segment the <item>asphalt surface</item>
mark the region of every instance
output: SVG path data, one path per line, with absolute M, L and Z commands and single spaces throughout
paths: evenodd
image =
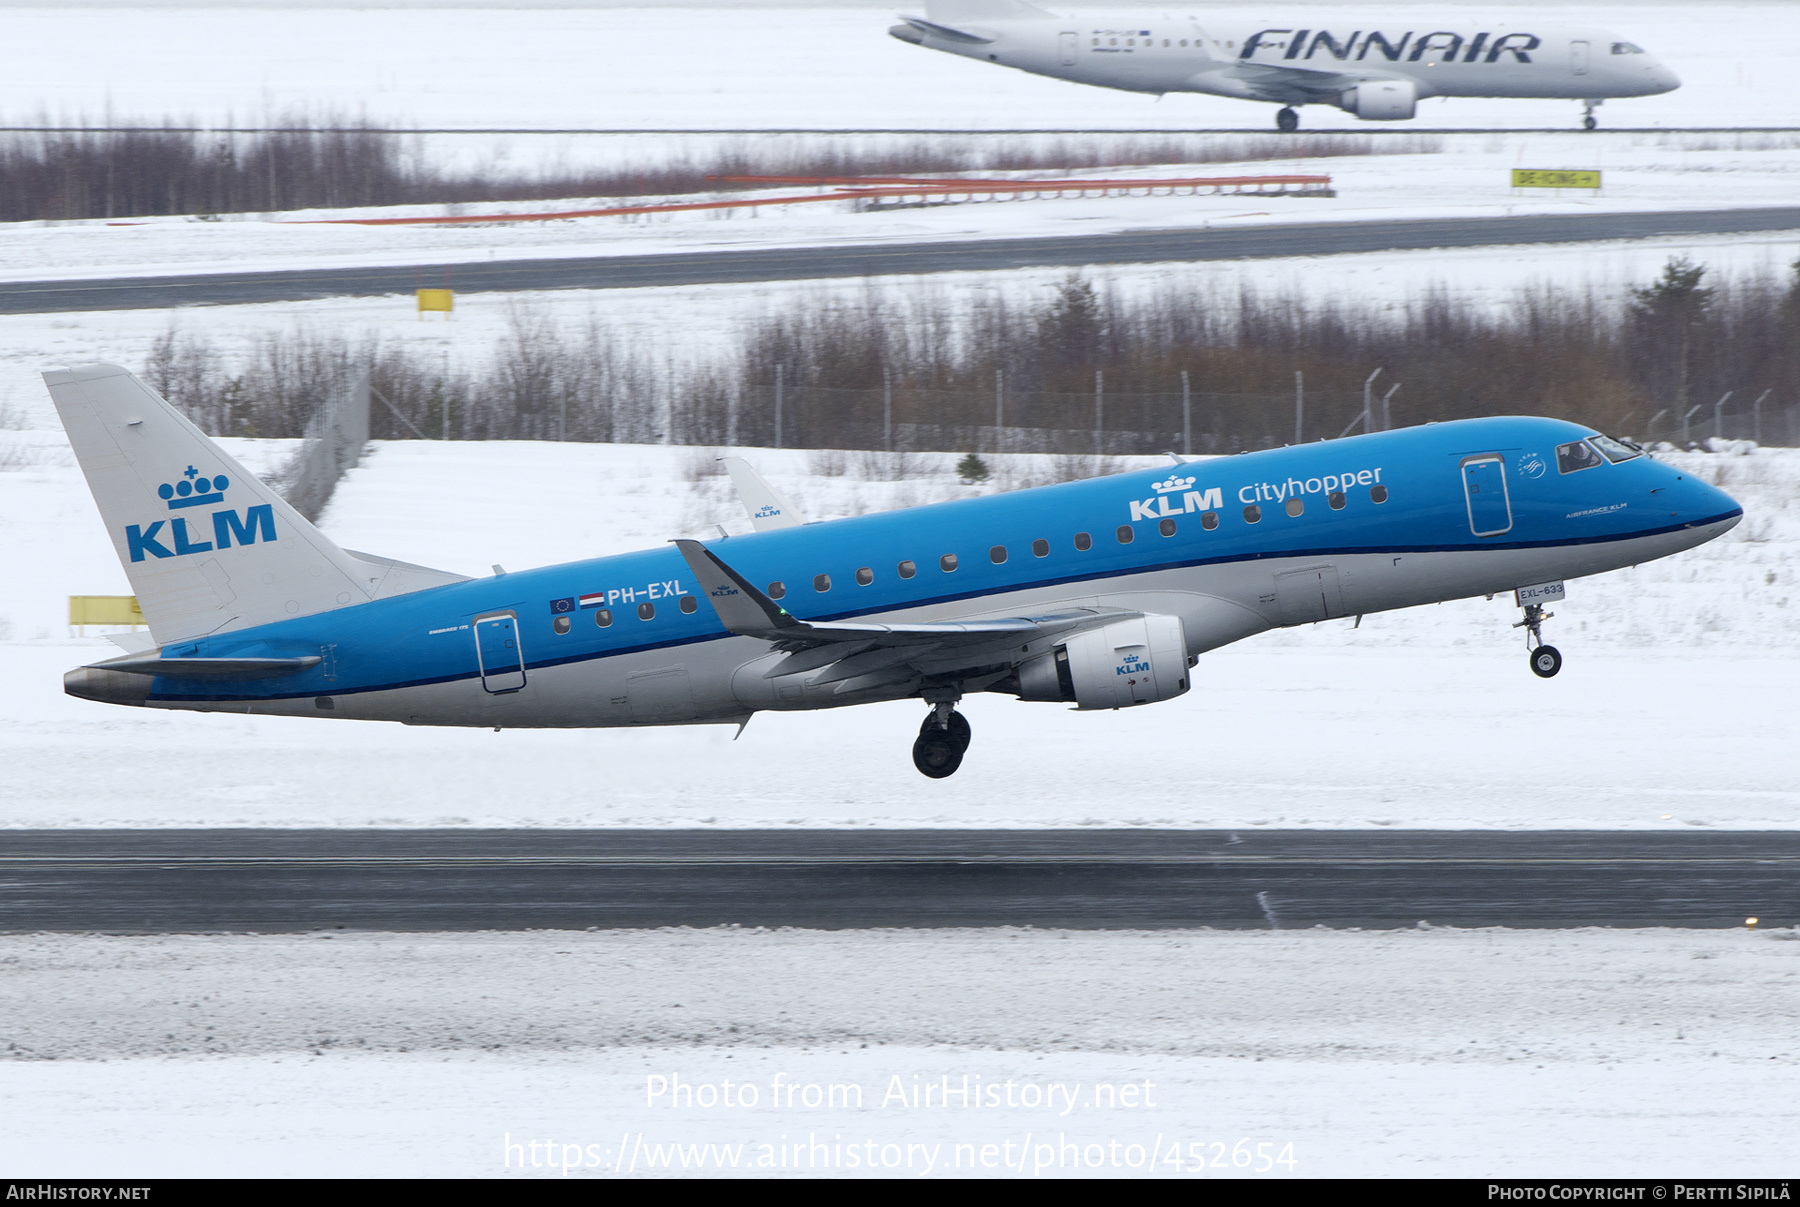
M 106 279 L 0 283 L 0 313 L 36 313 L 277 302 L 408 293 L 421 286 L 449 287 L 463 293 L 628 288 L 1056 267 L 1320 256 L 1399 250 L 1582 242 L 1641 238 L 1800 230 L 1800 206 L 1704 211 L 1286 224 L 1238 229 L 1177 229 L 1018 239 L 743 249 L 646 255 L 467 262 L 419 266 L 237 272 Z
M 405 931 L 742 925 L 826 928 L 1018 925 L 1077 928 L 1249 928 L 1457 926 L 1731 927 L 1757 916 L 1764 927 L 1800 924 L 1800 832 L 1705 833 L 1391 831 L 580 831 L 542 830 L 113 830 L 0 832 L 0 932 L 292 932 L 339 928 Z

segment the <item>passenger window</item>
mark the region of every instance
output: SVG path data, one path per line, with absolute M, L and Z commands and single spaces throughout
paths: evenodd
M 1373 502 L 1378 504 L 1387 502 L 1388 497 L 1388 491 L 1386 486 L 1382 485 L 1374 485 L 1370 491 L 1370 497 Z
M 1567 474 L 1599 466 L 1603 463 L 1600 455 L 1585 441 L 1578 441 L 1558 446 L 1556 450 L 1558 468 L 1560 473 Z
M 553 630 L 559 635 L 567 635 L 571 629 L 571 622 L 569 617 L 560 615 L 553 618 Z
M 1339 491 L 1329 492 L 1327 498 L 1328 506 L 1334 510 L 1342 510 L 1346 504 L 1346 498 L 1343 492 Z
M 831 581 L 829 575 L 821 573 L 815 576 L 813 583 L 816 592 L 823 593 L 828 592 L 831 588 Z
M 778 600 L 784 598 L 786 592 L 785 583 L 780 580 L 769 583 L 767 593 L 771 599 Z
M 610 627 L 613 622 L 613 614 L 610 609 L 602 608 L 595 613 L 595 622 L 597 626 L 603 628 Z
M 1163 518 L 1159 524 L 1159 532 L 1164 538 L 1174 536 L 1177 530 L 1176 522 L 1171 518 Z
M 873 573 L 872 568 L 865 567 L 858 569 L 855 573 L 855 580 L 859 586 L 867 586 L 872 584 L 873 580 Z
M 1092 540 L 1090 534 L 1083 532 L 1078 532 L 1074 538 L 1074 545 L 1078 551 L 1086 551 L 1091 548 Z
M 1297 517 L 1303 514 L 1304 508 L 1304 503 L 1302 499 L 1297 497 L 1290 497 L 1285 503 L 1285 509 L 1288 515 L 1292 517 Z
M 641 621 L 648 621 L 654 618 L 655 612 L 655 605 L 647 601 L 638 605 L 637 613 Z
M 1128 525 L 1121 525 L 1116 532 L 1116 538 L 1121 545 L 1131 544 L 1134 539 L 1135 534 L 1133 529 Z
M 914 577 L 917 571 L 916 564 L 910 560 L 904 560 L 898 563 L 897 570 L 899 577 L 903 579 L 910 579 Z
M 958 560 L 956 554 L 945 554 L 940 559 L 940 569 L 944 572 L 948 573 L 957 570 Z
M 694 596 L 688 595 L 684 595 L 680 597 L 679 604 L 680 610 L 685 614 L 694 614 L 697 610 L 697 600 Z
M 990 561 L 997 565 L 1006 563 L 1007 558 L 1007 549 L 1003 546 L 997 545 L 990 548 Z
M 1219 521 L 1218 514 L 1214 511 L 1208 511 L 1201 514 L 1200 521 L 1204 530 L 1210 531 L 1214 530 L 1218 527 Z
M 1243 516 L 1246 523 L 1254 524 L 1259 522 L 1261 518 L 1261 511 L 1258 505 L 1252 504 L 1244 508 Z
M 1049 551 L 1049 544 L 1047 540 L 1039 539 L 1033 542 L 1032 547 L 1032 552 L 1034 556 L 1039 558 L 1046 557 Z

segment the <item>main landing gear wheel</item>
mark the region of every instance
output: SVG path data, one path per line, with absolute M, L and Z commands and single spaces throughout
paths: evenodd
M 1276 122 L 1278 130 L 1282 132 L 1294 132 L 1299 126 L 1299 113 L 1291 107 L 1284 107 L 1276 114 Z
M 958 769 L 971 741 L 971 731 L 968 721 L 958 712 L 950 711 L 946 723 L 940 725 L 938 714 L 935 709 L 926 719 L 913 746 L 913 760 L 918 770 L 929 778 L 940 779 L 952 775 Z
M 1541 645 L 1529 653 L 1530 666 L 1533 672 L 1541 678 L 1551 678 L 1557 674 L 1562 664 L 1562 656 L 1554 646 Z

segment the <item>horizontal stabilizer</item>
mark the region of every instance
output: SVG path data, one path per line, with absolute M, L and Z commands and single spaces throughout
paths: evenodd
M 980 33 L 959 29 L 917 17 L 904 17 L 905 24 L 922 33 L 928 33 L 948 41 L 972 44 L 991 44 L 995 39 Z M 917 41 L 917 34 L 902 40 Z M 906 26 L 896 26 L 894 30 L 904 30 Z
M 131 657 L 111 660 L 83 669 L 113 671 L 138 675 L 210 681 L 244 681 L 279 677 L 293 674 L 320 664 L 323 658 L 316 656 L 289 658 L 183 658 Z

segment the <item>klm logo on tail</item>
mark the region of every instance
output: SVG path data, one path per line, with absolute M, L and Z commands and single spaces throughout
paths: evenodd
M 190 532 L 188 516 L 156 520 L 147 527 L 127 525 L 126 532 L 130 562 L 144 562 L 146 555 L 159 559 L 231 548 L 234 540 L 240 545 L 253 545 L 259 537 L 265 543 L 277 540 L 272 504 L 261 504 L 249 507 L 242 514 L 231 508 L 211 512 L 212 540 L 195 540 L 199 533 Z M 224 474 L 208 477 L 189 465 L 175 483 L 162 483 L 157 490 L 171 512 L 223 502 L 231 481 Z M 163 543 L 164 538 L 172 543 L 173 549 Z

